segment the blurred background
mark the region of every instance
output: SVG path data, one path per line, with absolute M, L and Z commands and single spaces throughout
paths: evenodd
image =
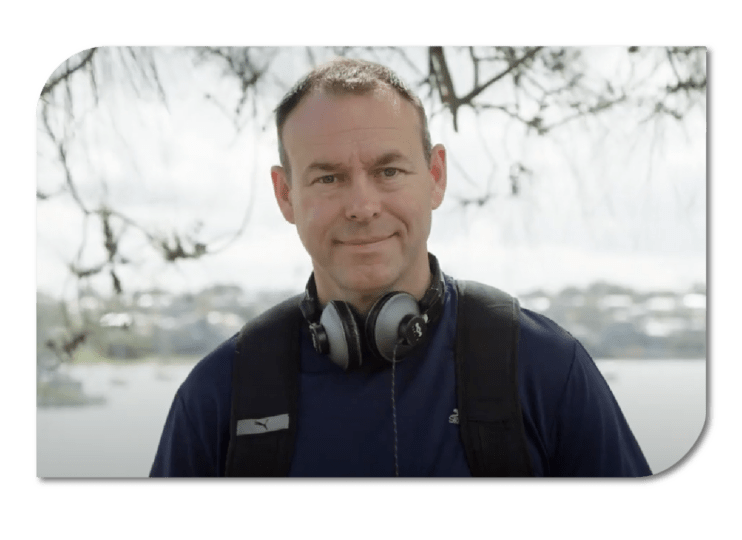
M 701 433 L 706 413 L 706 50 L 700 47 L 342 47 L 170 48 L 108 47 L 85 50 L 64 61 L 48 78 L 37 107 L 37 476 L 42 477 L 147 477 L 171 399 L 194 363 L 262 310 L 301 290 L 312 268 L 292 226 L 283 220 L 273 198 L 268 168 L 278 162 L 272 110 L 285 92 L 311 67 L 337 56 L 364 58 L 391 66 L 419 94 L 428 112 L 432 139 L 447 146 L 449 184 L 444 204 L 435 212 L 429 246 L 448 275 L 488 283 L 516 295 L 524 307 L 546 314 L 582 341 L 611 386 L 655 473 L 665 470 L 686 455 Z

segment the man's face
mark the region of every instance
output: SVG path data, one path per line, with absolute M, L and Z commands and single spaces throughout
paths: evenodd
M 421 295 L 428 284 L 427 238 L 430 232 L 432 211 L 442 203 L 445 187 L 445 151 L 441 145 L 434 148 L 429 167 L 425 160 L 419 120 L 414 107 L 391 90 L 378 90 L 366 95 L 330 95 L 320 92 L 307 96 L 289 116 L 283 128 L 283 139 L 292 172 L 290 187 L 281 167 L 273 167 L 272 175 L 276 196 L 284 217 L 296 226 L 300 239 L 312 259 L 319 296 L 323 302 L 334 299 L 353 300 L 375 297 L 388 290 L 402 290 Z

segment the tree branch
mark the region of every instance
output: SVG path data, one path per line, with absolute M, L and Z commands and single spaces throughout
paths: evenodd
M 551 130 L 559 126 L 585 116 L 596 115 L 614 106 L 627 100 L 627 96 L 624 95 L 614 100 L 601 100 L 595 105 L 591 106 L 584 110 L 578 112 L 573 115 L 564 117 L 560 120 L 556 121 L 544 128 L 545 132 Z
M 450 108 L 453 118 L 454 131 L 458 131 L 457 120 L 457 111 L 462 102 L 456 96 L 451 75 L 444 54 L 443 47 L 429 47 L 429 57 L 430 71 L 432 74 L 439 91 L 441 102 Z
M 535 56 L 543 47 L 536 47 L 523 54 L 520 58 L 510 60 L 508 68 L 493 77 L 483 84 L 477 86 L 478 76 L 478 64 L 475 63 L 475 86 L 469 93 L 462 97 L 457 97 L 454 87 L 453 82 L 442 47 L 429 47 L 429 54 L 430 70 L 436 82 L 442 103 L 452 111 L 454 131 L 458 131 L 457 118 L 457 111 L 463 105 L 473 106 L 472 101 L 486 89 L 515 70 L 524 63 Z M 470 48 L 470 56 L 474 54 Z
M 66 152 L 63 141 L 58 140 L 53 131 L 49 123 L 48 117 L 47 104 L 44 103 L 42 115 L 43 124 L 52 142 L 55 146 L 62 166 L 64 170 L 66 183 L 73 198 L 86 216 L 90 213 L 82 201 L 78 193 L 75 185 L 68 165 Z
M 520 58 L 511 63 L 508 68 L 492 78 L 482 85 L 478 87 L 476 87 L 468 94 L 458 100 L 463 103 L 469 103 L 487 88 L 513 71 L 518 67 L 528 60 L 534 57 L 543 47 L 539 47 L 536 47 L 526 53 Z
M 77 65 L 68 69 L 63 73 L 56 77 L 52 77 L 45 85 L 42 90 L 40 97 L 45 98 L 48 94 L 52 92 L 57 85 L 68 80 L 70 76 L 80 69 L 87 65 L 91 61 L 97 50 L 97 48 L 91 48 L 85 52 L 85 55 Z

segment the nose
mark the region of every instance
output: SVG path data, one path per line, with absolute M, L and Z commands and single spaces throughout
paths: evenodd
M 381 209 L 381 203 L 378 189 L 371 178 L 367 174 L 363 173 L 353 177 L 348 188 L 346 207 L 346 216 L 348 220 L 359 222 L 365 222 L 379 216 Z

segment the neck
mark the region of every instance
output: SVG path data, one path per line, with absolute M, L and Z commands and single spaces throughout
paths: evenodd
M 373 305 L 380 297 L 389 292 L 407 292 L 420 301 L 431 284 L 432 276 L 426 251 L 423 264 L 418 264 L 408 272 L 400 279 L 383 287 L 366 289 L 353 289 L 336 286 L 331 286 L 332 282 L 328 282 L 322 279 L 316 279 L 317 297 L 323 309 L 331 300 L 341 300 L 349 303 L 363 315 L 367 314 Z

